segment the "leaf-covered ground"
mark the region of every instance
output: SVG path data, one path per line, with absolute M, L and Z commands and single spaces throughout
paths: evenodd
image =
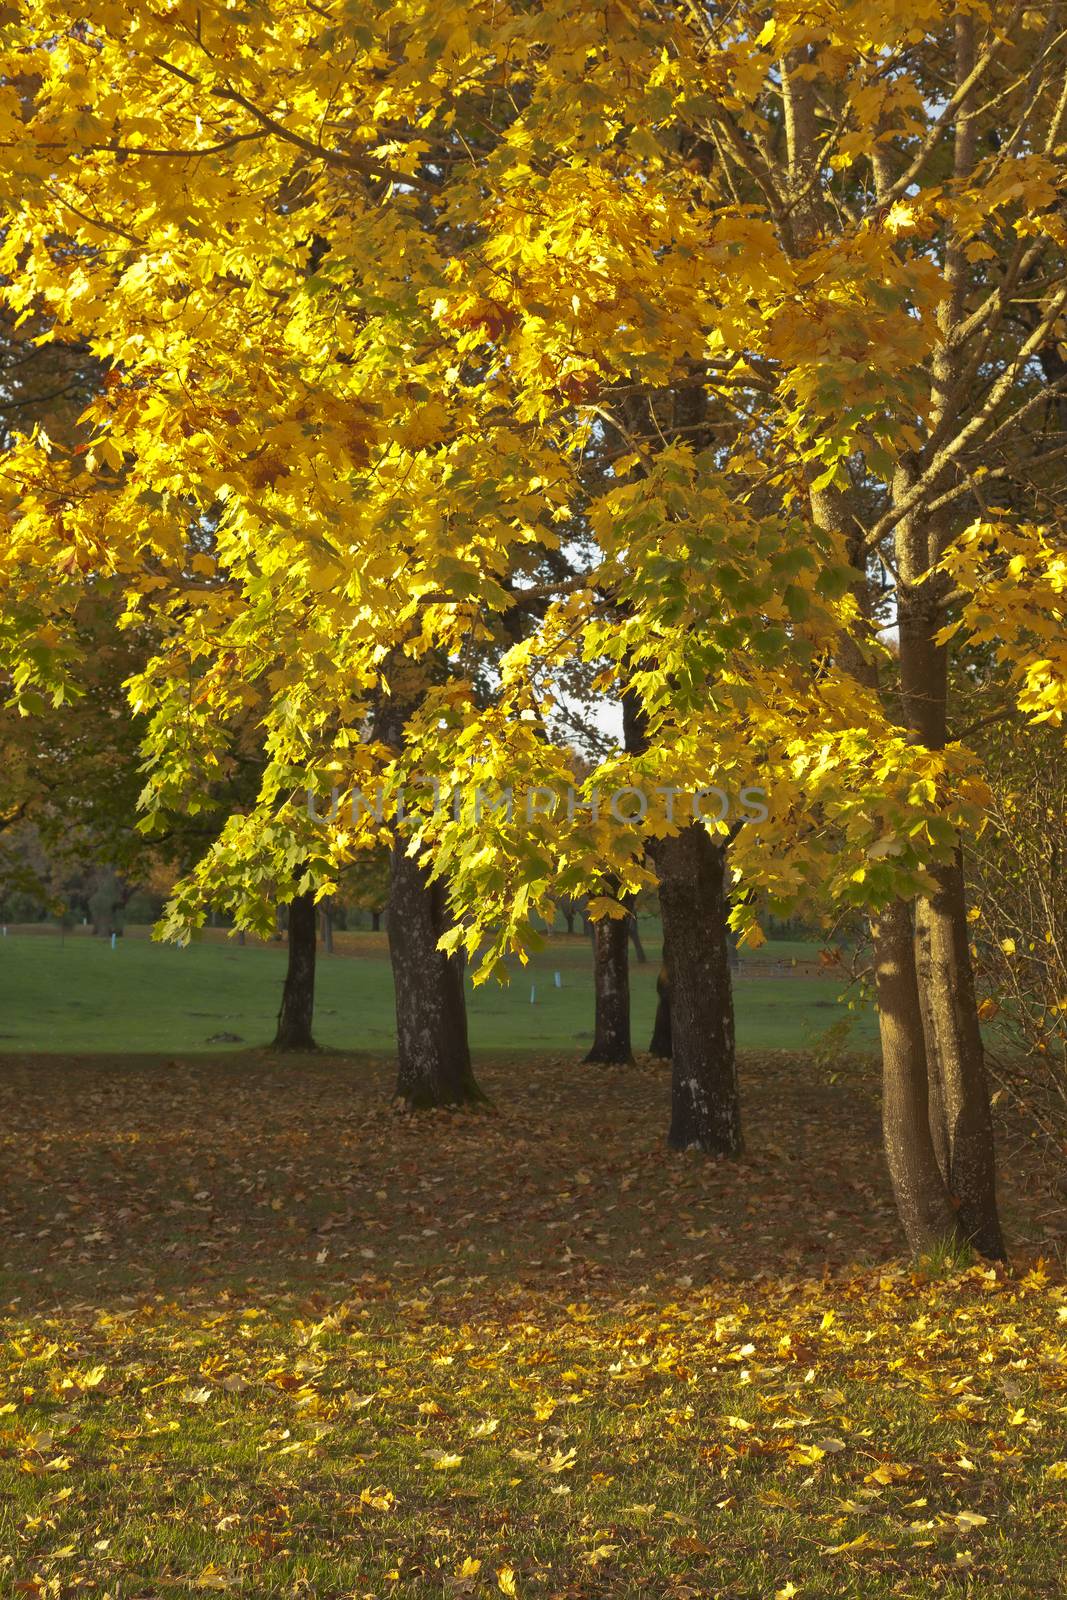
M 216 1591 L 255 1596 L 767 1597 L 1060 1596 L 1067 1486 L 1067 1302 L 1056 1257 L 1062 1215 L 1016 1140 L 1005 1143 L 1005 1206 L 1017 1249 L 1013 1271 L 904 1266 L 878 1150 L 875 1088 L 861 1066 L 834 1077 L 802 1057 L 774 1054 L 744 1061 L 749 1157 L 732 1165 L 666 1156 L 667 1074 L 650 1064 L 619 1073 L 524 1057 L 479 1066 L 497 1112 L 408 1120 L 388 1108 L 389 1066 L 352 1060 L 8 1058 L 0 1063 L 0 1303 L 0 1594 L 147 1598 Z

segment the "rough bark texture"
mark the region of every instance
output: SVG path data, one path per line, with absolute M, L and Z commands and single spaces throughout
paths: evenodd
M 595 1031 L 593 1045 L 583 1060 L 589 1063 L 626 1064 L 632 1062 L 628 949 L 629 934 L 627 917 L 615 918 L 603 917 L 593 924 L 594 983 L 595 987 Z
M 294 897 L 289 906 L 288 931 L 288 965 L 273 1047 L 278 1050 L 312 1050 L 316 1048 L 312 1031 L 313 1021 L 316 953 L 316 911 L 313 893 L 305 892 Z
M 940 1171 L 947 1188 L 949 1184 L 950 1160 L 948 1135 L 937 1034 L 936 1020 L 930 1003 L 931 987 L 931 953 L 928 931 L 917 918 L 915 942 L 916 968 L 922 1016 L 928 1079 L 928 1112 L 932 1142 Z
M 996 1195 L 995 1150 L 987 1080 L 969 949 L 961 849 L 957 849 L 954 861 L 931 869 L 938 886 L 934 896 L 917 900 L 915 910 L 916 948 L 931 1081 L 931 1122 L 934 1145 L 958 1210 L 960 1232 L 982 1253 L 997 1260 L 1005 1255 Z M 934 638 L 945 617 L 935 598 L 911 599 L 900 611 L 901 681 L 912 734 L 931 749 L 943 748 L 947 738 L 948 687 L 946 653 Z
M 883 1064 L 883 1130 L 886 1155 L 897 1206 L 909 1247 L 918 1254 L 959 1242 L 955 1213 L 937 1161 L 930 1130 L 926 1050 L 917 976 L 911 909 L 905 902 L 896 901 L 883 912 L 874 928 L 875 965 Z
M 924 992 L 926 1010 L 934 1037 L 947 1162 L 946 1173 L 949 1190 L 957 1206 L 960 1231 L 985 1256 L 999 1260 L 1005 1253 L 997 1205 L 994 1139 L 982 1040 L 978 1020 L 967 931 L 965 891 L 961 858 L 934 871 L 938 893 L 917 903 L 916 918 L 920 941 L 927 953 Z
M 661 1059 L 670 1059 L 672 1055 L 671 1022 L 669 988 L 666 965 L 663 965 L 657 977 L 657 1003 L 653 1031 L 649 1046 L 650 1053 Z
M 733 1007 L 726 934 L 725 852 L 701 826 L 691 825 L 674 837 L 656 841 L 655 857 L 660 879 L 660 895 L 669 988 L 672 1043 L 672 1112 L 667 1144 L 678 1150 L 698 1149 L 714 1155 L 737 1155 L 742 1149 L 740 1109 L 736 1072 Z
M 461 962 L 437 949 L 438 941 L 449 925 L 445 887 L 440 881 L 431 882 L 425 869 L 399 845 L 392 850 L 392 872 L 387 926 L 396 1002 L 398 1062 L 397 1097 L 414 1110 L 485 1100 L 471 1069 Z

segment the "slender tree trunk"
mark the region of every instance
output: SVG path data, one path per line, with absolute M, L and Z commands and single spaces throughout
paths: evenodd
M 980 1248 L 1002 1254 L 993 1180 L 993 1148 L 986 1082 L 969 968 L 962 883 L 938 874 L 939 889 L 931 901 L 892 908 L 882 916 L 876 949 L 886 1091 L 887 1152 L 909 1241 L 922 1247 L 945 1226 L 946 1183 L 940 1177 L 939 1157 L 960 1210 L 961 1227 Z M 946 582 L 937 570 L 948 541 L 948 525 L 935 513 L 906 510 L 919 470 L 912 457 L 900 456 L 891 495 L 901 513 L 894 532 L 901 694 L 909 739 L 930 749 L 942 749 L 947 738 L 948 685 L 946 649 L 935 642 L 946 621 Z M 962 419 L 949 411 L 966 403 L 969 343 L 957 334 L 970 311 L 975 278 L 967 257 L 967 237 L 949 228 L 943 247 L 944 288 L 937 314 L 942 337 L 931 360 L 926 442 L 954 429 Z M 788 187 L 793 204 L 784 242 L 799 249 L 827 223 L 827 208 L 817 180 L 821 155 L 815 88 L 802 52 L 782 67 Z M 976 64 L 976 20 L 963 7 L 955 16 L 955 62 L 948 79 L 960 101 L 950 140 L 953 179 L 964 188 L 979 160 L 977 106 L 964 94 Z M 855 589 L 862 613 L 872 619 L 867 550 L 861 535 L 863 508 L 850 493 L 811 491 L 812 510 L 820 526 L 837 529 L 845 537 L 857 575 Z M 871 170 L 878 200 L 887 198 L 895 177 L 890 145 L 874 142 Z M 877 672 L 843 638 L 841 659 L 861 682 L 877 689 Z M 958 1138 L 962 1148 L 958 1165 L 953 1151 Z
M 922 1009 L 926 1029 L 931 1080 L 931 1123 L 935 1148 L 946 1175 L 949 1191 L 958 1207 L 960 1232 L 983 1254 L 999 1260 L 1005 1253 L 996 1197 L 995 1149 L 987 1079 L 969 949 L 961 847 L 957 846 L 954 861 L 930 869 L 938 887 L 932 898 L 920 897 L 915 905 L 915 930 Z M 945 618 L 934 588 L 929 598 L 910 599 L 899 614 L 901 682 L 913 735 L 930 749 L 943 748 L 947 738 L 948 681 L 946 652 L 935 637 Z
M 329 901 L 323 901 L 321 908 L 321 934 L 323 953 L 327 955 L 332 955 L 334 950 L 333 933 L 333 915 Z
M 372 910 L 370 914 L 372 923 L 372 931 L 377 932 L 381 931 L 381 922 L 382 912 L 379 910 Z
M 627 919 L 627 925 L 630 939 L 633 945 L 635 957 L 639 964 L 643 965 L 647 963 L 647 956 L 644 948 L 636 913 L 631 911 Z
M 628 917 L 617 918 L 603 917 L 593 923 L 593 941 L 595 1004 L 595 1032 L 593 1045 L 584 1059 L 586 1063 L 627 1064 L 632 1062 L 628 952 Z
M 395 989 L 399 1069 L 396 1096 L 414 1110 L 486 1100 L 473 1075 L 469 1050 L 462 963 L 438 950 L 438 941 L 449 925 L 445 887 L 440 880 L 431 882 L 425 868 L 398 843 L 391 852 L 392 877 L 388 913 L 388 939 Z
M 672 1050 L 670 1000 L 666 961 L 664 956 L 664 963 L 657 977 L 657 1003 L 653 1031 L 648 1051 L 654 1056 L 666 1060 L 671 1058 Z
M 313 893 L 309 891 L 295 895 L 290 903 L 288 923 L 288 966 L 273 1048 L 288 1051 L 312 1050 L 317 1048 L 312 1034 L 316 955 L 316 911 Z
M 660 878 L 660 897 L 669 988 L 672 1043 L 672 1112 L 667 1144 L 678 1150 L 698 1149 L 714 1155 L 737 1155 L 742 1149 L 740 1106 L 737 1086 L 732 992 L 726 945 L 725 849 L 696 824 L 655 843 L 655 858 Z
M 909 1247 L 917 1254 L 960 1241 L 955 1213 L 936 1158 L 929 1122 L 929 1094 L 924 1032 L 916 969 L 911 907 L 898 899 L 883 912 L 874 926 L 875 966 L 883 1065 L 883 1129 L 885 1150 L 897 1206 Z
M 935 1059 L 945 1136 L 949 1190 L 958 1207 L 960 1231 L 985 1255 L 1000 1259 L 1005 1254 L 996 1198 L 994 1142 L 987 1081 L 970 958 L 961 848 L 958 844 L 954 861 L 932 870 L 938 886 L 933 896 L 916 902 L 916 927 L 923 958 L 924 1011 L 933 1037 Z M 937 569 L 951 536 L 945 516 L 904 516 L 894 534 L 902 589 L 898 597 L 901 679 L 910 727 L 927 748 L 942 749 L 948 738 L 948 648 L 936 642 L 947 618 L 946 580 Z M 965 341 L 956 336 L 970 308 L 969 295 L 974 283 L 964 235 L 950 229 L 945 244 L 943 267 L 945 290 L 937 311 L 942 338 L 933 355 L 927 427 L 933 435 L 959 422 L 968 354 Z M 953 173 L 958 186 L 964 187 L 980 161 L 979 126 L 975 103 L 963 101 L 953 128 Z M 977 21 L 962 7 L 955 17 L 955 88 L 960 92 L 975 68 L 978 49 Z M 900 463 L 893 492 L 911 489 L 915 471 Z
M 946 1136 L 948 1188 L 957 1204 L 960 1232 L 985 1256 L 1000 1260 L 1006 1254 L 997 1205 L 994 1140 L 983 1045 L 979 1025 L 967 929 L 962 853 L 958 851 L 956 861 L 933 870 L 939 887 L 934 897 L 920 899 L 915 910 L 919 936 L 929 953 L 925 981 L 926 1003 L 936 1043 L 941 1111 Z
M 937 1161 L 945 1184 L 949 1186 L 950 1156 L 948 1133 L 936 1023 L 930 1000 L 932 986 L 931 973 L 931 952 L 929 931 L 917 916 L 915 943 L 916 968 L 922 1016 L 928 1078 L 928 1110 L 931 1135 Z

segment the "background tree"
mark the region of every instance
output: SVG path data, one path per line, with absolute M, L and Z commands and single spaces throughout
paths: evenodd
M 1020 744 L 1013 730 L 997 724 L 979 736 L 992 788 L 988 824 L 968 851 L 973 890 L 970 930 L 983 1016 L 997 1080 L 1039 1129 L 1057 1160 L 1067 1148 L 1067 761 L 1059 731 L 1049 728 Z

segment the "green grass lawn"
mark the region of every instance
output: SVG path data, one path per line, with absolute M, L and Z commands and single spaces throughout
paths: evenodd
M 109 941 L 81 936 L 13 935 L 0 939 L 0 1050 L 137 1052 L 218 1050 L 212 1035 L 236 1034 L 245 1047 L 261 1046 L 271 1039 L 285 970 L 284 949 L 208 942 L 177 949 L 128 936 L 112 951 Z M 591 953 L 586 942 L 559 940 L 521 967 L 507 989 L 493 983 L 467 989 L 471 1037 L 476 1050 L 579 1053 L 592 1037 Z M 848 1011 L 837 1004 L 843 979 L 788 976 L 790 960 L 813 957 L 815 946 L 767 945 L 755 959 L 746 959 L 735 989 L 739 1045 L 752 1049 L 809 1047 Z M 319 1044 L 334 1049 L 390 1052 L 395 1038 L 391 972 L 379 942 L 367 935 L 368 956 L 319 958 L 317 980 L 315 1029 Z M 658 951 L 651 945 L 648 964 L 631 966 L 633 1034 L 637 1049 L 646 1047 L 653 1022 Z M 866 1008 L 856 1015 L 852 1045 L 860 1050 L 874 1047 L 874 1021 Z M 768 975 L 784 962 L 783 975 Z

